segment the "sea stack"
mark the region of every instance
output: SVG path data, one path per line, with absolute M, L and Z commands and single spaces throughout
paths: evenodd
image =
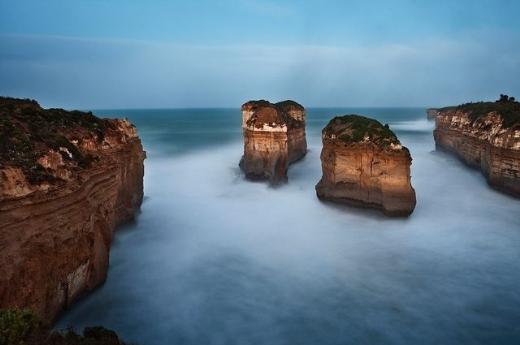
M 323 148 L 321 154 L 321 158 L 323 175 L 316 187 L 317 196 L 321 199 L 356 206 L 380 209 L 388 216 L 408 216 L 413 212 L 416 202 L 415 192 L 411 185 L 410 168 L 412 159 L 408 149 L 401 145 L 397 137 L 388 127 L 373 119 L 357 115 L 346 115 L 333 118 L 322 131 Z
M 495 102 L 485 102 L 469 103 L 457 106 L 439 109 L 439 114 L 436 118 L 436 125 L 433 133 L 437 149 L 453 153 L 468 165 L 480 169 L 488 181 L 489 185 L 503 192 L 520 198 L 520 104 L 512 97 L 501 95 L 500 99 Z
M 44 109 L 35 101 L 0 97 L 0 308 L 29 309 L 46 322 L 51 322 L 65 308 L 75 301 L 78 297 L 94 288 L 105 280 L 109 261 L 109 250 L 114 230 L 117 225 L 132 219 L 140 207 L 143 197 L 144 152 L 135 127 L 126 120 L 100 119 L 91 113 L 58 109 Z
M 430 120 L 435 120 L 435 119 L 439 113 L 439 109 L 435 108 L 428 108 L 426 111 L 427 115 L 427 119 Z
M 290 164 L 304 157 L 307 151 L 307 146 L 305 132 L 305 110 L 303 106 L 293 101 L 289 100 L 274 104 L 264 100 L 250 101 L 242 105 L 242 124 L 244 139 L 244 154 L 240 162 L 240 167 L 244 171 L 246 178 L 253 180 L 267 180 L 274 184 L 287 181 L 287 171 Z

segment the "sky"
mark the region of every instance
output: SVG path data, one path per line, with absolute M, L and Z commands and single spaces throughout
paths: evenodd
M 306 106 L 439 106 L 486 99 L 495 99 L 503 92 L 520 98 L 520 0 L 482 0 L 436 1 L 422 0 L 366 1 L 210 0 L 172 1 L 159 0 L 0 0 L 0 95 L 37 99 L 43 106 L 88 109 L 113 108 L 238 107 L 248 99 L 295 100 Z

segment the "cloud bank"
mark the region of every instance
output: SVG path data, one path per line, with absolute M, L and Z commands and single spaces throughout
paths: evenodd
M 237 107 L 246 99 L 266 98 L 274 100 L 293 98 L 309 106 L 425 106 L 451 104 L 469 100 L 492 99 L 502 92 L 520 96 L 520 38 L 503 32 L 495 34 L 476 32 L 468 35 L 446 39 L 432 39 L 395 44 L 356 44 L 343 46 L 309 45 L 178 45 L 166 43 L 128 40 L 92 39 L 37 35 L 0 35 L 0 95 L 36 98 L 45 106 L 60 106 L 76 108 L 204 107 Z

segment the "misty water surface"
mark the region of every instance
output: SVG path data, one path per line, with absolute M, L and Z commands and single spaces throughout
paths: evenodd
M 237 165 L 242 153 L 239 109 L 97 111 L 101 115 L 128 117 L 136 124 L 147 152 L 144 202 L 138 220 L 117 232 L 112 248 L 109 275 L 105 284 L 66 313 L 56 327 L 102 325 L 116 330 L 125 340 L 143 344 L 520 344 L 520 201 L 491 190 L 478 171 L 469 169 L 452 157 L 435 151 L 431 132 L 433 125 L 425 120 L 424 109 L 311 109 L 308 113 L 308 131 L 309 153 L 305 159 L 289 168 L 289 184 L 277 189 L 244 180 Z M 388 219 L 376 212 L 322 204 L 315 196 L 314 186 L 321 177 L 320 154 L 320 130 L 331 116 L 353 112 L 375 116 L 396 131 L 413 156 L 412 181 L 417 194 L 417 206 L 410 219 Z

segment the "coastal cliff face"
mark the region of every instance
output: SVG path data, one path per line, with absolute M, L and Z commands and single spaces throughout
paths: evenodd
M 132 219 L 139 208 L 143 198 L 144 152 L 134 126 L 125 120 L 99 119 L 90 113 L 65 111 L 60 109 L 42 109 L 35 101 L 0 98 L 0 241 L 0 308 L 24 308 L 31 310 L 44 320 L 50 321 L 81 295 L 103 282 L 108 268 L 110 243 L 116 226 Z
M 410 168 L 412 159 L 407 148 L 403 147 L 393 132 L 387 127 L 375 120 L 356 115 L 347 115 L 332 119 L 322 132 L 323 147 L 321 156 L 323 175 L 316 187 L 317 196 L 321 199 L 358 206 L 380 209 L 388 216 L 408 216 L 413 212 L 416 202 L 415 192 L 411 185 Z
M 242 105 L 242 124 L 244 139 L 244 154 L 241 160 L 240 166 L 247 178 L 254 180 L 268 180 L 272 183 L 283 182 L 287 180 L 287 171 L 290 164 L 304 157 L 307 151 L 307 146 L 305 132 L 305 109 L 298 103 L 291 101 L 285 101 L 274 104 L 263 101 L 250 101 Z
M 453 153 L 463 161 L 469 165 L 480 169 L 491 186 L 499 190 L 515 196 L 520 197 L 520 103 L 512 101 L 505 100 L 494 102 L 469 103 L 460 106 L 441 109 L 436 119 L 436 127 L 434 131 L 434 137 L 437 149 L 445 150 Z

